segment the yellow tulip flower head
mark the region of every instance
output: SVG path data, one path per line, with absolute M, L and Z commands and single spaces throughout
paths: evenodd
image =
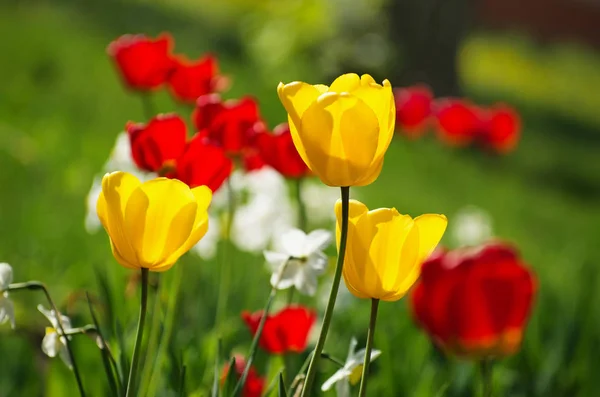
M 302 82 L 280 83 L 277 89 L 279 97 L 288 114 L 288 119 L 293 140 L 300 155 L 309 168 L 328 186 L 363 186 L 372 183 L 379 175 L 383 165 L 383 158 L 394 134 L 395 120 L 395 107 L 391 84 L 386 79 L 381 86 L 369 75 L 344 74 L 336 79 L 330 87 L 323 85 L 312 85 Z
M 395 301 L 402 298 L 419 277 L 421 265 L 433 251 L 443 236 L 447 223 L 445 215 L 425 214 L 413 219 L 407 215 L 402 215 L 394 208 L 382 208 L 370 211 L 363 203 L 350 199 L 349 210 L 348 236 L 343 274 L 347 288 L 357 297 L 379 299 L 386 301 Z M 342 217 L 342 203 L 338 200 L 335 207 L 337 222 L 337 238 L 339 251 L 340 232 Z
M 212 197 L 212 192 L 207 186 L 201 186 L 191 189 L 184 183 L 174 179 L 158 178 L 142 183 L 133 175 L 120 171 L 104 175 L 102 182 L 102 191 L 97 202 L 97 213 L 102 224 L 109 236 L 113 254 L 118 263 L 125 267 L 135 269 L 146 268 L 152 271 L 165 271 L 172 267 L 175 262 L 204 236 L 208 228 L 208 217 L 207 210 Z

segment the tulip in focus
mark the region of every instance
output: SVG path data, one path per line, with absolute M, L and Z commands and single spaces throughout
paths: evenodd
M 309 168 L 327 185 L 341 187 L 369 185 L 379 176 L 383 163 L 384 156 L 393 136 L 395 121 L 395 110 L 394 99 L 390 82 L 386 79 L 381 86 L 369 75 L 344 74 L 336 79 L 330 87 L 323 85 L 312 85 L 302 82 L 280 83 L 277 89 L 279 97 L 287 112 L 292 137 L 299 154 Z
M 419 276 L 421 264 L 430 255 L 441 239 L 446 228 L 447 220 L 444 215 L 432 214 L 421 215 L 413 219 L 407 215 L 402 215 L 394 208 L 382 208 L 370 211 L 363 203 L 350 199 L 349 212 L 349 225 L 345 264 L 343 268 L 343 275 L 347 287 L 356 297 L 395 301 L 403 297 Z M 338 201 L 335 207 L 337 219 L 337 243 L 339 248 L 342 208 L 342 202 Z
M 262 159 L 270 166 L 287 178 L 300 178 L 310 174 L 310 170 L 298 153 L 293 141 L 288 124 L 284 123 L 275 127 L 272 134 L 264 130 L 257 133 L 254 139 L 255 145 Z
M 394 89 L 394 93 L 396 110 L 396 128 L 400 130 L 404 135 L 410 138 L 416 138 L 422 135 L 425 131 L 432 112 L 432 108 L 433 94 L 427 86 L 421 85 L 417 85 L 412 87 L 399 88 Z
M 301 353 L 306 349 L 308 340 L 309 334 L 316 320 L 317 316 L 315 312 L 300 306 L 289 306 L 275 315 L 268 315 L 259 341 L 259 345 L 268 352 L 273 354 L 294 353 Z M 248 312 L 243 312 L 242 317 L 253 336 L 257 331 L 264 311 L 259 311 L 252 314 Z
M 175 179 L 159 178 L 142 183 L 133 175 L 123 172 L 115 172 L 105 175 L 102 181 L 102 190 L 97 203 L 97 212 L 103 226 L 109 236 L 113 254 L 118 263 L 125 267 L 135 269 L 146 268 L 152 271 L 165 271 L 172 267 L 177 260 L 204 236 L 208 227 L 208 217 L 207 210 L 213 194 L 208 187 L 202 186 L 191 189 L 184 183 Z
M 9 320 L 13 329 L 15 328 L 14 307 L 13 302 L 9 299 L 9 295 L 8 290 L 9 286 L 12 282 L 13 276 L 13 271 L 11 266 L 7 263 L 0 263 L 0 324 L 3 324 Z
M 168 78 L 174 67 L 174 62 L 170 54 L 170 50 L 172 46 L 172 39 L 170 35 L 164 34 L 155 39 L 149 38 L 144 35 L 126 35 L 122 36 L 110 43 L 107 49 L 107 53 L 114 61 L 117 69 L 124 83 L 130 88 L 135 90 L 146 91 L 153 90 L 166 83 Z
M 536 289 L 535 277 L 526 266 L 513 248 L 501 243 L 490 243 L 477 248 L 465 248 L 447 252 L 442 250 L 435 253 L 422 265 L 422 275 L 411 296 L 412 310 L 417 323 L 426 331 L 435 343 L 448 352 L 467 358 L 482 359 L 512 355 L 518 351 L 530 312 Z
M 217 61 L 212 55 L 207 55 L 195 61 L 190 61 L 182 57 L 178 57 L 174 59 L 174 68 L 169 77 L 168 82 L 171 92 L 176 99 L 182 102 L 195 103 L 198 97 L 212 93 L 217 91 L 219 79 L 220 79 Z
M 265 387 L 265 379 L 261 377 L 252 365 L 249 370 L 247 378 L 242 391 L 242 397 L 260 397 L 263 395 L 263 391 Z M 236 355 L 235 358 L 235 363 L 236 379 L 239 379 L 243 373 L 246 365 L 246 361 L 242 356 Z M 224 384 L 229 372 L 229 363 L 223 369 L 221 377 L 221 385 Z

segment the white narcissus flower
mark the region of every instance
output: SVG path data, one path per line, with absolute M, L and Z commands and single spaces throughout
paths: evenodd
M 0 325 L 10 320 L 11 326 L 14 330 L 15 326 L 14 309 L 13 302 L 9 299 L 8 286 L 12 283 L 13 275 L 13 271 L 11 266 L 7 263 L 0 263 Z
M 293 286 L 300 292 L 306 295 L 313 296 L 317 289 L 317 276 L 322 275 L 327 269 L 328 257 L 322 252 L 332 241 L 332 233 L 326 230 L 320 229 L 312 231 L 308 235 L 301 230 L 293 228 L 276 238 L 274 251 L 265 251 L 264 256 L 272 272 L 271 285 L 278 289 L 286 289 Z
M 338 397 L 350 397 L 350 386 L 358 384 L 361 379 L 364 359 L 366 352 L 365 348 L 355 352 L 357 342 L 356 338 L 352 338 L 350 345 L 347 359 L 343 367 L 336 372 L 328 379 L 324 383 L 321 387 L 322 391 L 328 391 L 335 383 L 336 387 L 336 392 Z M 373 349 L 370 356 L 371 361 L 375 360 L 381 353 L 379 350 Z
M 54 310 L 46 310 L 42 305 L 38 305 L 38 310 L 49 320 L 53 327 L 47 327 L 45 335 L 42 342 L 42 351 L 47 355 L 52 358 L 58 355 L 67 366 L 72 369 L 72 362 L 68 353 L 67 342 L 67 337 L 60 335 L 60 328 L 57 316 Z M 69 318 L 64 315 L 60 315 L 64 331 L 67 332 L 73 329 Z

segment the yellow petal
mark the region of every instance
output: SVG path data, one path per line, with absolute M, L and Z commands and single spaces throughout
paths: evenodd
M 133 192 L 127 206 L 125 216 L 125 230 L 131 239 L 132 245 L 136 251 L 140 262 L 140 266 L 151 269 L 155 267 L 164 265 L 164 261 L 181 247 L 188 239 L 194 226 L 198 204 L 194 195 L 186 184 L 174 179 L 158 178 L 143 184 Z
M 401 247 L 400 259 L 398 265 L 398 271 L 397 276 L 390 289 L 388 295 L 381 299 L 388 301 L 396 301 L 403 297 L 418 278 L 420 270 L 420 264 L 418 260 L 419 256 L 419 245 L 420 235 L 418 226 L 413 220 L 412 226 L 403 241 Z
M 377 150 L 375 157 L 377 160 L 385 154 L 394 135 L 395 121 L 395 103 L 391 85 L 389 81 L 385 80 L 382 85 L 377 84 L 370 75 L 363 75 L 361 81 L 361 86 L 353 91 L 353 95 L 358 97 L 371 108 L 376 115 L 380 126 Z
M 447 219 L 445 215 L 437 214 L 425 214 L 415 218 L 415 223 L 418 227 L 420 236 L 419 251 L 419 256 L 418 260 L 420 264 L 425 261 L 434 250 L 440 241 L 445 231 L 447 224 Z
M 351 186 L 361 181 L 365 174 L 371 174 L 371 165 L 376 152 L 378 143 L 379 123 L 374 112 L 361 100 L 354 96 L 347 94 L 326 93 L 320 96 L 304 113 L 301 120 L 300 135 L 312 171 L 318 175 L 325 184 L 332 186 Z
M 357 220 L 364 214 L 368 212 L 367 206 L 358 200 L 350 199 L 349 202 L 349 224 L 356 224 Z M 339 249 L 339 245 L 341 232 L 342 218 L 342 203 L 341 199 L 338 199 L 335 204 L 336 224 L 336 240 L 338 251 Z
M 351 93 L 352 91 L 360 86 L 360 79 L 358 75 L 354 73 L 347 73 L 349 74 L 344 74 L 335 79 L 329 88 L 328 92 L 332 92 L 339 93 L 346 92 Z
M 127 203 L 133 191 L 139 187 L 141 183 L 134 175 L 119 171 L 104 175 L 102 182 L 102 192 L 99 197 L 97 204 L 97 209 L 98 215 L 114 246 L 124 261 L 130 264 L 135 264 L 138 262 L 136 253 L 132 246 L 128 236 L 124 229 L 124 214 Z
M 382 170 L 384 162 L 384 157 L 381 157 L 379 161 L 375 161 L 371 166 L 369 173 L 365 174 L 362 179 L 356 182 L 355 186 L 366 186 L 374 182 L 379 176 Z

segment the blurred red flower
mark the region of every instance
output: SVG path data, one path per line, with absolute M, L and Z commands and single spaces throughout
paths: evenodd
M 300 156 L 293 142 L 288 123 L 284 123 L 275 127 L 272 134 L 264 128 L 257 132 L 253 139 L 254 144 L 265 163 L 273 168 L 287 178 L 300 178 L 310 174 L 309 169 Z
M 315 312 L 300 306 L 289 306 L 275 315 L 268 315 L 264 327 L 259 343 L 262 348 L 273 354 L 280 354 L 290 352 L 301 353 L 306 349 L 309 333 L 317 317 Z M 262 310 L 254 313 L 243 312 L 242 317 L 253 336 L 256 332 L 263 314 Z
M 252 365 L 249 370 L 245 385 L 244 385 L 242 393 L 243 397 L 261 397 L 265 386 L 265 379 L 261 377 Z M 242 375 L 246 365 L 245 358 L 237 354 L 235 357 L 235 369 L 238 381 Z M 220 382 L 223 387 L 229 372 L 229 364 L 226 364 L 223 369 Z
M 525 265 L 512 247 L 501 243 L 490 243 L 478 248 L 464 248 L 448 252 L 441 250 L 436 252 L 423 264 L 421 277 L 412 292 L 411 303 L 413 314 L 417 322 L 442 349 L 463 357 L 477 359 L 515 354 L 519 349 L 536 290 L 536 278 Z
M 124 83 L 131 89 L 145 91 L 152 90 L 157 88 L 166 82 L 175 65 L 171 57 L 170 52 L 172 45 L 172 37 L 168 34 L 162 34 L 155 39 L 139 34 L 141 35 L 123 35 L 109 44 L 107 51 L 108 55 L 113 59 Z
M 130 142 L 132 156 L 135 163 L 140 169 L 151 172 L 157 172 L 161 174 L 168 172 L 173 167 L 175 162 L 183 153 L 186 146 L 187 135 L 185 122 L 176 114 L 165 114 L 156 116 L 146 124 L 129 122 L 126 127 Z
M 217 115 L 224 109 L 224 105 L 219 94 L 213 93 L 198 97 L 196 101 L 196 106 L 192 114 L 192 120 L 197 131 L 202 131 L 209 127 Z
M 209 143 L 203 133 L 198 133 L 190 140 L 186 146 L 183 155 L 177 160 L 174 173 L 166 176 L 178 179 L 185 183 L 192 188 L 202 185 L 206 185 L 214 192 L 218 190 L 226 179 L 230 176 L 233 168 L 233 163 L 225 154 L 222 148 L 216 146 Z
M 483 128 L 482 121 L 482 110 L 469 102 L 458 99 L 441 99 L 436 103 L 435 110 L 435 114 L 437 122 L 437 129 L 439 137 L 444 141 L 452 145 L 460 146 L 469 144 L 475 139 L 479 131 Z
M 206 130 L 208 138 L 214 143 L 222 147 L 230 156 L 237 155 L 241 155 L 244 150 L 251 147 L 251 141 L 255 132 L 254 128 L 257 123 L 262 122 L 259 113 L 258 105 L 254 99 L 250 97 L 244 97 L 237 101 L 228 101 L 224 102 L 221 111 L 217 112 Z
M 217 60 L 211 55 L 206 55 L 195 61 L 190 61 L 181 56 L 174 58 L 174 62 L 175 66 L 172 73 L 170 74 L 168 82 L 172 93 L 175 98 L 183 102 L 195 103 L 198 97 L 214 92 L 217 88 L 220 77 L 218 74 L 218 67 Z
M 258 170 L 262 168 L 267 165 L 265 161 L 257 151 L 253 150 L 248 150 L 243 153 L 242 157 L 242 161 L 244 169 L 248 172 Z
M 520 117 L 516 110 L 504 104 L 492 106 L 488 111 L 487 120 L 487 124 L 480 138 L 482 144 L 499 153 L 506 153 L 514 150 L 520 137 L 521 123 Z
M 430 119 L 432 108 L 433 94 L 427 85 L 416 85 L 411 87 L 401 88 L 394 89 L 394 94 L 396 110 L 396 127 L 406 136 L 412 138 L 416 138 L 422 135 L 425 131 Z

